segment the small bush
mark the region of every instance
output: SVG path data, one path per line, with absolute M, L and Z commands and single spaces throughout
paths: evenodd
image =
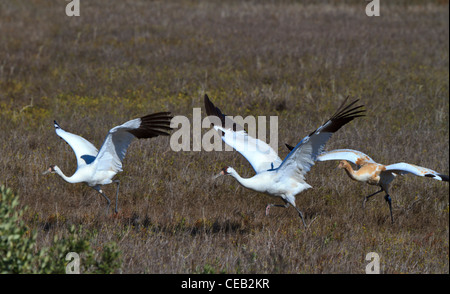
M 8 188 L 1 186 L 0 189 L 1 194 L 0 203 L 0 273 L 65 273 L 68 262 L 64 257 L 70 252 L 75 252 L 79 254 L 81 258 L 80 273 L 114 273 L 121 265 L 120 258 L 120 254 L 114 241 L 103 246 L 103 250 L 100 254 L 92 247 L 87 236 L 82 236 L 82 227 L 77 228 L 73 225 L 69 228 L 67 237 L 62 237 L 55 235 L 53 242 L 51 246 L 38 249 L 36 245 L 37 234 L 36 230 L 30 231 L 21 218 L 27 207 L 19 209 L 19 198 Z

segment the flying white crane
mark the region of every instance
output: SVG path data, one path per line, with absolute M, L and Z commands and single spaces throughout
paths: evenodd
M 433 170 L 408 163 L 397 163 L 389 165 L 385 165 L 377 163 L 367 155 L 359 151 L 348 149 L 339 149 L 321 153 L 316 160 L 317 161 L 341 160 L 337 168 L 344 169 L 350 178 L 356 181 L 365 182 L 370 185 L 376 185 L 382 188 L 378 191 L 365 197 L 363 201 L 363 207 L 365 206 L 365 202 L 371 197 L 383 191 L 386 193 L 384 198 L 389 205 L 391 220 L 393 222 L 391 199 L 389 192 L 389 185 L 395 178 L 397 174 L 402 175 L 410 173 L 419 176 L 427 177 L 442 181 L 449 181 L 449 176 L 441 174 Z M 358 166 L 359 170 L 354 170 L 348 161 L 349 161 Z
M 220 118 L 220 124 L 214 124 L 214 128 L 219 132 L 223 141 L 232 147 L 246 158 L 257 174 L 250 178 L 243 178 L 230 166 L 224 167 L 217 176 L 224 175 L 231 175 L 243 186 L 254 191 L 264 193 L 276 197 L 280 197 L 286 205 L 267 204 L 266 209 L 267 216 L 271 206 L 288 208 L 290 204 L 296 209 L 305 227 L 307 227 L 302 213 L 295 205 L 295 196 L 311 186 L 305 182 L 305 175 L 314 164 L 317 155 L 321 153 L 326 143 L 334 132 L 357 117 L 363 116 L 363 105 L 351 107 L 359 100 L 356 100 L 344 107 L 347 98 L 342 104 L 334 115 L 325 123 L 300 141 L 287 156 L 283 161 L 267 143 L 249 136 L 242 127 L 223 114 L 209 99 L 205 94 L 205 106 L 208 116 L 215 116 Z
M 70 145 L 76 155 L 77 163 L 77 169 L 75 173 L 69 177 L 64 174 L 59 167 L 55 165 L 51 165 L 43 174 L 52 173 L 56 173 L 69 183 L 78 183 L 83 182 L 97 191 L 107 200 L 107 213 L 111 202 L 101 189 L 101 185 L 109 184 L 113 182 L 117 183 L 115 210 L 117 214 L 118 196 L 120 181 L 111 179 L 118 173 L 122 171 L 122 162 L 125 156 L 127 149 L 134 138 L 142 139 L 155 137 L 161 135 L 165 136 L 169 135 L 166 131 L 171 129 L 170 124 L 171 117 L 169 112 L 160 112 L 131 120 L 123 124 L 110 129 L 99 151 L 92 143 L 82 137 L 65 131 L 54 121 L 55 132 Z

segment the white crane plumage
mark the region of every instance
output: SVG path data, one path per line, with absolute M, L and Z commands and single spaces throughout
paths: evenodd
M 107 209 L 108 212 L 111 201 L 101 189 L 101 185 L 109 184 L 113 182 L 117 183 L 115 210 L 116 214 L 118 211 L 118 196 L 120 181 L 111 179 L 118 173 L 122 171 L 122 162 L 125 156 L 127 149 L 134 138 L 142 139 L 155 137 L 161 135 L 166 136 L 170 135 L 166 131 L 170 130 L 170 112 L 159 112 L 131 120 L 123 124 L 110 129 L 99 151 L 92 143 L 82 137 L 63 130 L 55 120 L 54 123 L 56 134 L 66 141 L 71 147 L 76 155 L 77 163 L 77 169 L 73 175 L 69 177 L 64 174 L 59 167 L 55 165 L 51 165 L 43 174 L 52 173 L 56 173 L 69 183 L 78 183 L 83 182 L 97 191 L 105 198 L 108 204 Z
M 243 178 L 230 166 L 223 168 L 217 176 L 224 175 L 231 175 L 243 186 L 254 191 L 264 193 L 276 197 L 280 197 L 286 205 L 267 204 L 266 209 L 266 216 L 269 212 L 270 207 L 274 206 L 287 208 L 290 204 L 296 209 L 305 227 L 307 227 L 302 212 L 296 207 L 295 196 L 305 190 L 312 187 L 305 180 L 305 176 L 314 164 L 317 155 L 321 153 L 326 143 L 334 132 L 357 117 L 363 116 L 363 106 L 352 106 L 359 100 L 356 100 L 344 107 L 346 99 L 333 116 L 326 122 L 299 142 L 283 161 L 267 143 L 249 136 L 242 127 L 223 114 L 210 100 L 205 94 L 205 106 L 208 116 L 219 117 L 221 124 L 213 123 L 214 127 L 219 133 L 223 141 L 232 147 L 247 159 L 257 174 L 250 178 Z
M 344 169 L 350 178 L 356 181 L 365 182 L 371 185 L 376 185 L 382 188 L 378 191 L 365 197 L 363 203 L 363 207 L 369 198 L 385 190 L 385 200 L 389 205 L 391 220 L 393 222 L 391 198 L 389 194 L 389 184 L 395 179 L 396 175 L 413 174 L 417 176 L 427 177 L 442 181 L 449 181 L 449 176 L 441 174 L 433 170 L 412 164 L 402 162 L 388 165 L 385 165 L 377 163 L 367 155 L 360 151 L 349 149 L 339 149 L 321 153 L 316 160 L 319 161 L 340 160 L 338 168 Z M 354 170 L 348 162 L 349 161 L 358 166 L 358 170 Z

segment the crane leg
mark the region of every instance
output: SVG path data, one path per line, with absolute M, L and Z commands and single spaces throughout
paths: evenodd
M 109 198 L 105 195 L 99 186 L 94 186 L 96 187 L 92 187 L 97 191 L 106 199 L 107 203 L 106 214 L 108 214 L 109 209 L 111 202 Z
M 294 206 L 299 214 L 300 217 L 302 221 L 305 228 L 306 230 L 307 228 L 307 226 L 304 219 L 302 212 L 295 206 Z
M 383 191 L 383 189 L 380 189 L 380 190 L 376 192 L 365 197 L 363 201 L 362 207 L 365 208 L 365 204 L 368 199 L 373 196 Z
M 117 215 L 118 211 L 118 197 L 120 182 L 119 180 L 114 180 L 113 182 L 117 183 L 116 197 L 115 208 L 115 212 Z
M 268 204 L 266 207 L 266 217 L 269 213 L 270 207 L 279 207 L 288 208 L 289 206 L 289 202 L 285 202 L 287 203 L 285 205 L 273 204 Z M 303 214 L 295 205 L 292 205 L 297 211 L 300 217 L 305 228 L 307 228 L 307 226 L 304 219 Z
M 288 204 L 287 201 L 285 205 L 273 204 L 267 204 L 265 212 L 266 216 L 270 215 L 269 214 L 270 207 L 280 207 L 287 208 L 289 206 L 289 202 Z
M 394 222 L 393 217 L 392 211 L 391 198 L 389 195 L 390 194 L 386 194 L 384 198 L 389 205 L 391 219 L 391 223 L 393 223 Z

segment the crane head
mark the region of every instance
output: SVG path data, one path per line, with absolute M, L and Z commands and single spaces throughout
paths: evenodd
M 227 166 L 225 167 L 222 169 L 221 169 L 220 173 L 219 173 L 212 178 L 215 179 L 221 176 L 230 174 L 229 171 L 230 168 L 231 170 L 231 167 Z
M 346 160 L 341 160 L 340 162 L 339 160 L 339 165 L 336 167 L 339 169 L 344 169 L 348 163 Z
M 226 175 L 230 174 L 229 169 L 231 169 L 231 167 L 227 166 L 225 167 L 221 170 L 220 175 Z
M 44 175 L 50 173 L 54 173 L 56 172 L 55 167 L 55 165 L 50 165 L 48 169 L 42 173 Z

